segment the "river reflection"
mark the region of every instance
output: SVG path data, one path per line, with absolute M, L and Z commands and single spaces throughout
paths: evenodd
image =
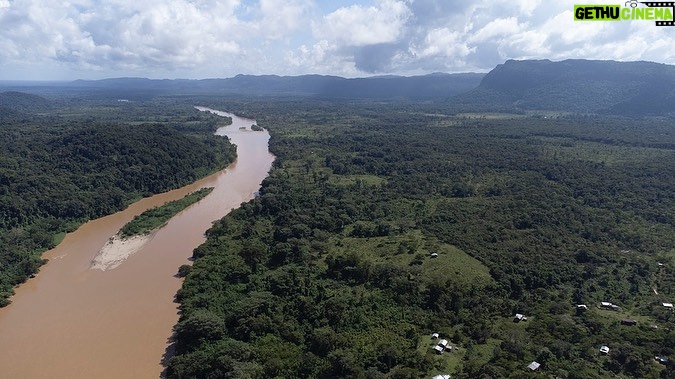
M 269 134 L 265 132 L 252 132 L 249 127 L 256 121 L 197 106 L 200 111 L 210 111 L 222 115 L 233 116 L 233 124 L 218 131 L 218 135 L 227 135 L 237 147 L 238 160 L 227 169 L 180 189 L 141 200 L 119 213 L 89 222 L 67 236 L 61 244 L 43 256 L 51 261 L 42 268 L 38 276 L 18 288 L 10 306 L 0 309 L 0 378 L 158 378 L 163 369 L 161 360 L 178 317 L 174 295 L 182 283 L 175 275 L 179 266 L 188 262 L 193 249 L 204 242 L 204 233 L 212 223 L 242 203 L 251 199 L 270 169 L 273 159 L 268 149 Z M 90 269 L 91 261 L 110 237 L 135 216 L 147 209 L 184 196 L 202 187 L 215 187 L 211 194 L 173 218 L 140 250 L 115 269 L 104 271 Z

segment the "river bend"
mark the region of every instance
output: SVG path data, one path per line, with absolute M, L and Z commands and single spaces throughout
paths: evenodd
M 187 263 L 193 249 L 205 241 L 204 233 L 214 222 L 242 203 L 251 199 L 268 173 L 274 158 L 268 151 L 269 133 L 251 131 L 250 127 L 256 121 L 203 107 L 195 107 L 201 111 L 208 111 L 233 118 L 232 125 L 219 129 L 216 134 L 228 136 L 237 147 L 238 159 L 226 169 L 182 188 L 140 200 L 121 212 L 89 222 L 67 235 L 61 244 L 43 255 L 50 262 L 42 267 L 38 276 L 17 288 L 11 305 L 0 310 L 0 378 L 98 378 L 158 378 L 163 370 L 161 362 L 174 326 L 178 319 L 177 306 L 173 299 L 182 282 L 175 275 L 180 265 Z M 211 194 L 172 218 L 167 225 L 154 234 L 153 238 L 116 268 L 103 271 L 91 268 L 92 261 L 111 236 L 135 216 L 150 208 L 181 197 L 202 187 L 215 187 Z

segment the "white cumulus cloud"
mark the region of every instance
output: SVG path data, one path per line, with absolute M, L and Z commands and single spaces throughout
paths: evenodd
M 446 28 L 430 30 L 424 40 L 422 47 L 419 50 L 412 48 L 413 53 L 419 57 L 426 57 L 439 56 L 446 57 L 450 59 L 463 58 L 471 53 L 474 49 L 467 45 L 466 39 L 463 33 Z
M 341 8 L 325 16 L 319 21 L 313 23 L 312 29 L 315 36 L 322 40 L 334 41 L 340 44 L 351 46 L 360 46 L 395 42 L 400 36 L 407 20 L 412 15 L 405 1 L 387 0 L 379 0 L 375 5 L 367 7 L 356 5 Z
M 257 26 L 266 37 L 272 39 L 280 39 L 308 24 L 307 18 L 312 7 L 313 3 L 308 0 L 260 0 L 259 7 L 260 17 L 260 21 Z
M 521 32 L 524 26 L 519 23 L 517 17 L 510 17 L 506 18 L 499 18 L 492 21 L 482 27 L 470 36 L 468 36 L 468 40 L 472 43 L 478 43 L 493 40 L 499 40 L 504 38 Z

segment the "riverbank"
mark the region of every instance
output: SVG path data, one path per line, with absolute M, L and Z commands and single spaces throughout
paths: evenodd
M 172 218 L 177 214 L 192 205 L 201 200 L 213 191 L 212 187 L 200 189 L 178 200 L 171 201 L 158 207 L 148 209 L 128 223 L 124 225 L 116 235 L 112 236 L 99 252 L 92 262 L 91 269 L 98 269 L 103 271 L 116 268 L 129 257 L 138 251 L 153 238 L 154 234 L 165 225 Z
M 46 113 L 36 112 L 29 107 L 23 110 L 20 117 L 5 119 L 0 130 L 0 149 L 2 156 L 0 191 L 3 195 L 0 204 L 0 240 L 3 246 L 0 258 L 0 307 L 6 306 L 16 287 L 41 270 L 44 262 L 41 255 L 61 242 L 66 232 L 71 232 L 87 221 L 117 212 L 144 197 L 182 187 L 223 169 L 236 159 L 235 147 L 225 139 L 214 136 L 214 126 L 226 123 L 230 120 L 199 113 L 174 101 L 140 102 L 132 107 L 82 99 L 55 103 Z M 147 113 L 166 115 L 160 119 Z
M 0 345 L 10 347 L 0 357 L 0 370 L 4 377 L 19 378 L 157 378 L 164 369 L 162 358 L 169 345 L 173 327 L 178 319 L 178 310 L 174 298 L 182 282 L 176 275 L 179 266 L 188 263 L 194 249 L 205 241 L 204 232 L 232 209 L 251 199 L 270 169 L 273 159 L 267 147 L 269 136 L 266 132 L 239 131 L 240 126 L 249 126 L 255 121 L 243 119 L 240 123 L 219 129 L 217 134 L 228 136 L 237 147 L 238 159 L 226 169 L 183 188 L 143 199 L 121 212 L 89 222 L 67 236 L 59 246 L 44 255 L 50 261 L 36 278 L 19 287 L 11 305 L 0 310 Z M 121 248 L 117 241 L 111 239 L 125 224 L 146 210 L 180 198 L 203 187 L 215 187 L 211 194 L 171 219 L 147 240 L 137 240 Z M 96 258 L 107 244 L 110 254 Z M 111 269 L 121 258 L 131 252 L 122 263 Z

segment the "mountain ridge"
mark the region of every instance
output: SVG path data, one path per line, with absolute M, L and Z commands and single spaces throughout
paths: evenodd
M 370 98 L 376 99 L 389 98 L 417 99 L 448 98 L 477 87 L 484 74 L 480 73 L 466 73 L 454 74 L 434 73 L 427 75 L 406 77 L 402 76 L 347 78 L 336 76 L 312 74 L 296 76 L 262 75 L 254 75 L 240 74 L 230 78 L 190 79 L 154 79 L 129 77 L 94 80 L 77 80 L 67 84 L 72 88 L 135 90 L 161 92 L 180 91 L 184 93 L 207 93 L 261 95 L 286 95 L 309 96 L 324 98 L 353 98 L 357 99 Z
M 544 110 L 570 112 L 609 114 L 624 116 L 649 116 L 672 115 L 675 104 L 675 66 L 645 61 L 626 62 L 595 60 L 570 59 L 561 61 L 539 60 L 509 60 L 497 66 L 485 75 L 478 87 L 452 99 L 452 104 L 460 109 L 476 111 L 529 111 Z
M 572 59 L 557 61 L 543 60 L 508 60 L 486 73 L 434 73 L 417 76 L 394 76 L 390 75 L 354 78 L 314 74 L 294 76 L 240 74 L 229 78 L 183 79 L 154 79 L 134 77 L 109 78 L 98 80 L 77 80 L 59 85 L 59 89 L 75 92 L 84 92 L 93 98 L 141 100 L 166 95 L 211 95 L 286 96 L 310 97 L 327 100 L 397 100 L 432 101 L 448 108 L 448 112 L 498 112 L 519 113 L 549 111 L 569 113 L 611 115 L 633 117 L 675 117 L 675 66 L 647 61 L 622 62 L 609 60 Z M 26 100 L 14 99 L 20 103 Z

